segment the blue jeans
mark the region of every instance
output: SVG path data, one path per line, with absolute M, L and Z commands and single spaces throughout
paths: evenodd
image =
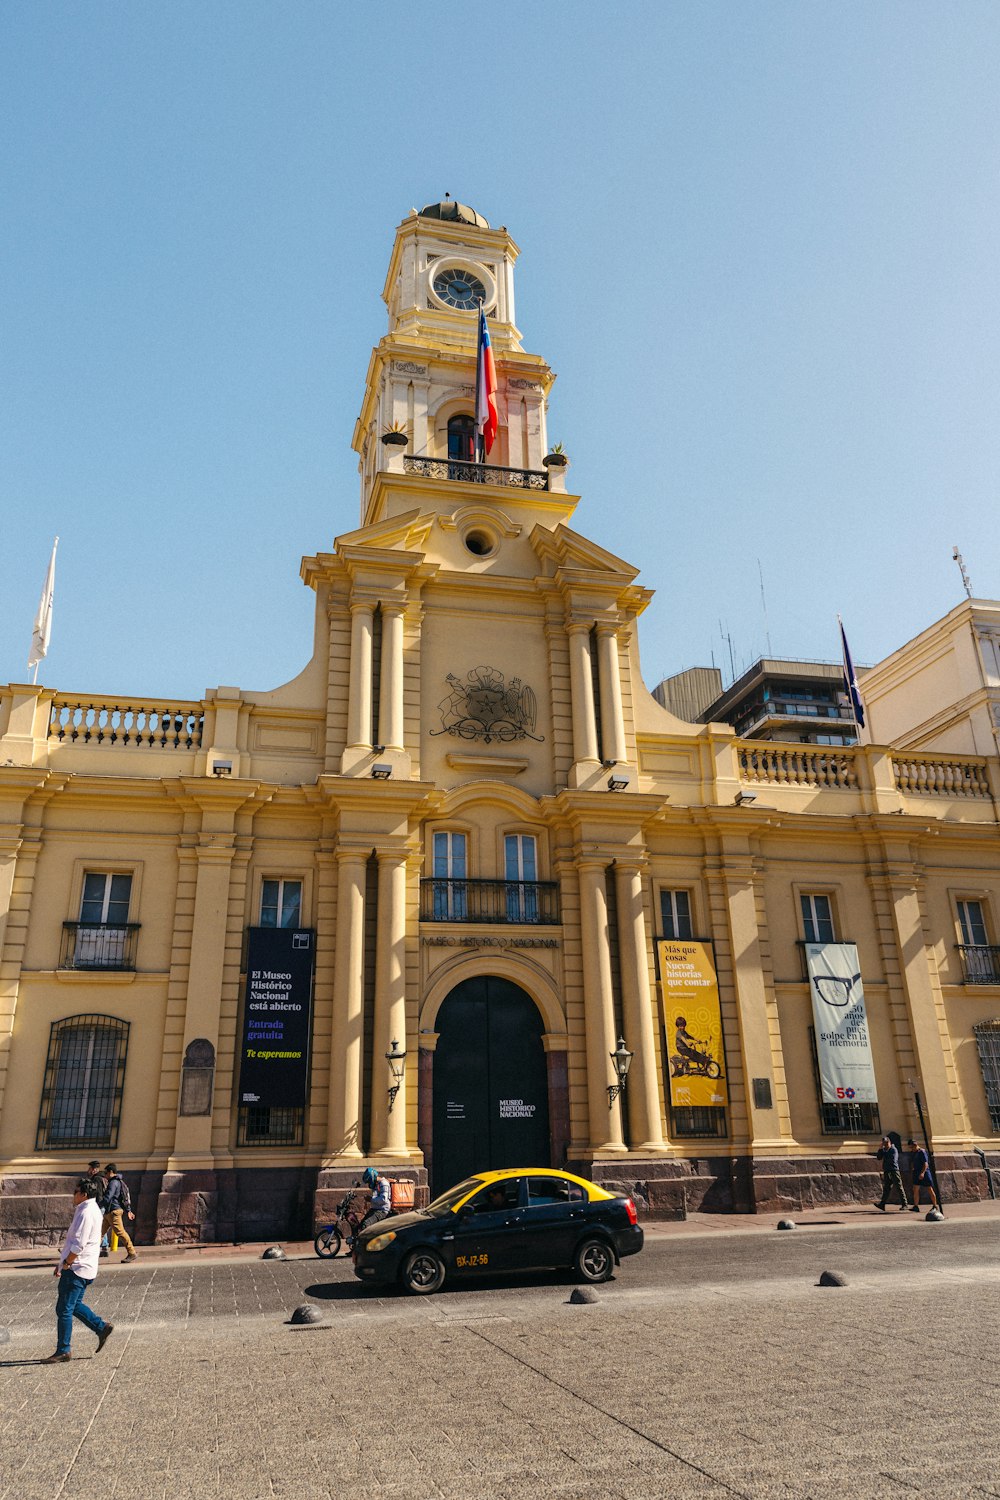
M 67 1355 L 70 1351 L 73 1317 L 78 1318 L 98 1336 L 108 1324 L 97 1316 L 82 1300 L 91 1282 L 80 1277 L 70 1268 L 62 1270 L 59 1280 L 59 1288 L 56 1307 L 57 1327 L 57 1353 Z

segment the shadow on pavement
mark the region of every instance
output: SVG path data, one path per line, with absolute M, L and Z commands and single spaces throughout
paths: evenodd
M 536 1288 L 571 1288 L 579 1284 L 571 1272 L 548 1271 L 476 1277 L 465 1276 L 447 1280 L 442 1288 L 432 1295 L 436 1299 L 478 1291 L 526 1290 Z M 381 1284 L 335 1281 L 309 1285 L 303 1288 L 304 1295 L 318 1300 L 338 1302 L 365 1301 L 375 1296 L 398 1298 L 415 1301 L 422 1299 L 406 1292 L 399 1284 Z M 615 1286 L 616 1278 L 612 1277 L 608 1282 L 602 1283 L 599 1289 Z

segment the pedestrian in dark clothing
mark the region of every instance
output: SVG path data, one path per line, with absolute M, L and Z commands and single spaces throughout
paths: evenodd
M 906 1212 L 908 1205 L 900 1170 L 899 1153 L 889 1136 L 883 1136 L 880 1149 L 875 1154 L 882 1164 L 883 1187 L 881 1200 L 874 1206 L 884 1213 L 891 1189 L 898 1189 L 901 1205 L 900 1212 Z
M 86 1177 L 96 1187 L 97 1200 L 100 1205 L 107 1185 L 106 1180 L 101 1171 L 101 1164 L 97 1158 L 88 1163 Z M 109 1254 L 109 1242 L 106 1234 L 102 1234 L 100 1253 L 100 1258 L 107 1258 Z
M 118 1174 L 114 1163 L 106 1166 L 107 1181 L 101 1205 L 104 1213 L 103 1228 L 104 1235 L 116 1234 L 126 1250 L 125 1262 L 134 1262 L 137 1258 L 134 1246 L 124 1222 L 126 1214 L 129 1220 L 134 1220 L 129 1191 L 126 1184 Z
M 908 1145 L 912 1178 L 913 1198 L 912 1212 L 920 1212 L 920 1189 L 925 1189 L 930 1195 L 932 1207 L 940 1212 L 940 1207 L 934 1185 L 927 1152 L 922 1147 L 918 1147 L 914 1139 L 910 1138 Z

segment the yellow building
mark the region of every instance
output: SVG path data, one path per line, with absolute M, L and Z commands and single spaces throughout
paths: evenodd
M 640 679 L 636 622 L 650 598 L 633 567 L 576 532 L 564 457 L 546 444 L 547 364 L 523 350 L 514 318 L 514 240 L 451 201 L 410 215 L 397 230 L 384 291 L 390 329 L 372 355 L 354 441 L 361 475 L 361 525 L 301 564 L 317 602 L 313 658 L 293 682 L 265 694 L 220 686 L 198 702 L 99 699 L 13 683 L 0 698 L 0 1243 L 48 1242 L 65 1223 L 67 1177 L 92 1156 L 117 1160 L 138 1199 L 140 1239 L 246 1238 L 305 1232 L 370 1161 L 437 1190 L 477 1167 L 569 1163 L 604 1182 L 627 1182 L 652 1214 L 871 1199 L 880 1131 L 919 1132 L 922 1109 L 947 1195 L 986 1193 L 978 1157 L 1000 1130 L 1000 973 L 993 944 L 1000 891 L 996 752 L 741 743 L 728 726 L 685 724 L 655 703 Z M 498 371 L 502 425 L 488 465 L 471 461 L 477 302 L 486 303 Z M 905 671 L 893 657 L 892 692 L 905 692 Z

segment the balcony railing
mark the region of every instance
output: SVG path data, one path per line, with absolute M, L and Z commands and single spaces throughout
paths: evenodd
M 403 466 L 406 473 L 432 479 L 504 486 L 543 491 L 548 489 L 548 472 L 509 468 L 449 459 L 434 459 L 404 455 Z
M 201 704 L 170 701 L 131 703 L 100 699 L 79 699 L 57 696 L 51 703 L 48 737 L 58 743 L 169 749 L 199 749 L 202 742 L 204 715 Z
M 978 758 L 955 758 L 909 757 L 893 754 L 892 758 L 898 790 L 905 793 L 954 797 L 989 798 L 990 792 L 986 761 Z
M 426 878 L 421 880 L 421 920 L 427 922 L 501 924 L 558 925 L 560 920 L 557 882 L 527 882 Z
M 964 976 L 963 982 L 968 985 L 981 984 L 1000 984 L 1000 945 L 967 945 L 957 945 L 962 961 Z
M 68 921 L 63 923 L 62 947 L 59 966 L 63 969 L 134 971 L 139 923 L 89 923 Z

